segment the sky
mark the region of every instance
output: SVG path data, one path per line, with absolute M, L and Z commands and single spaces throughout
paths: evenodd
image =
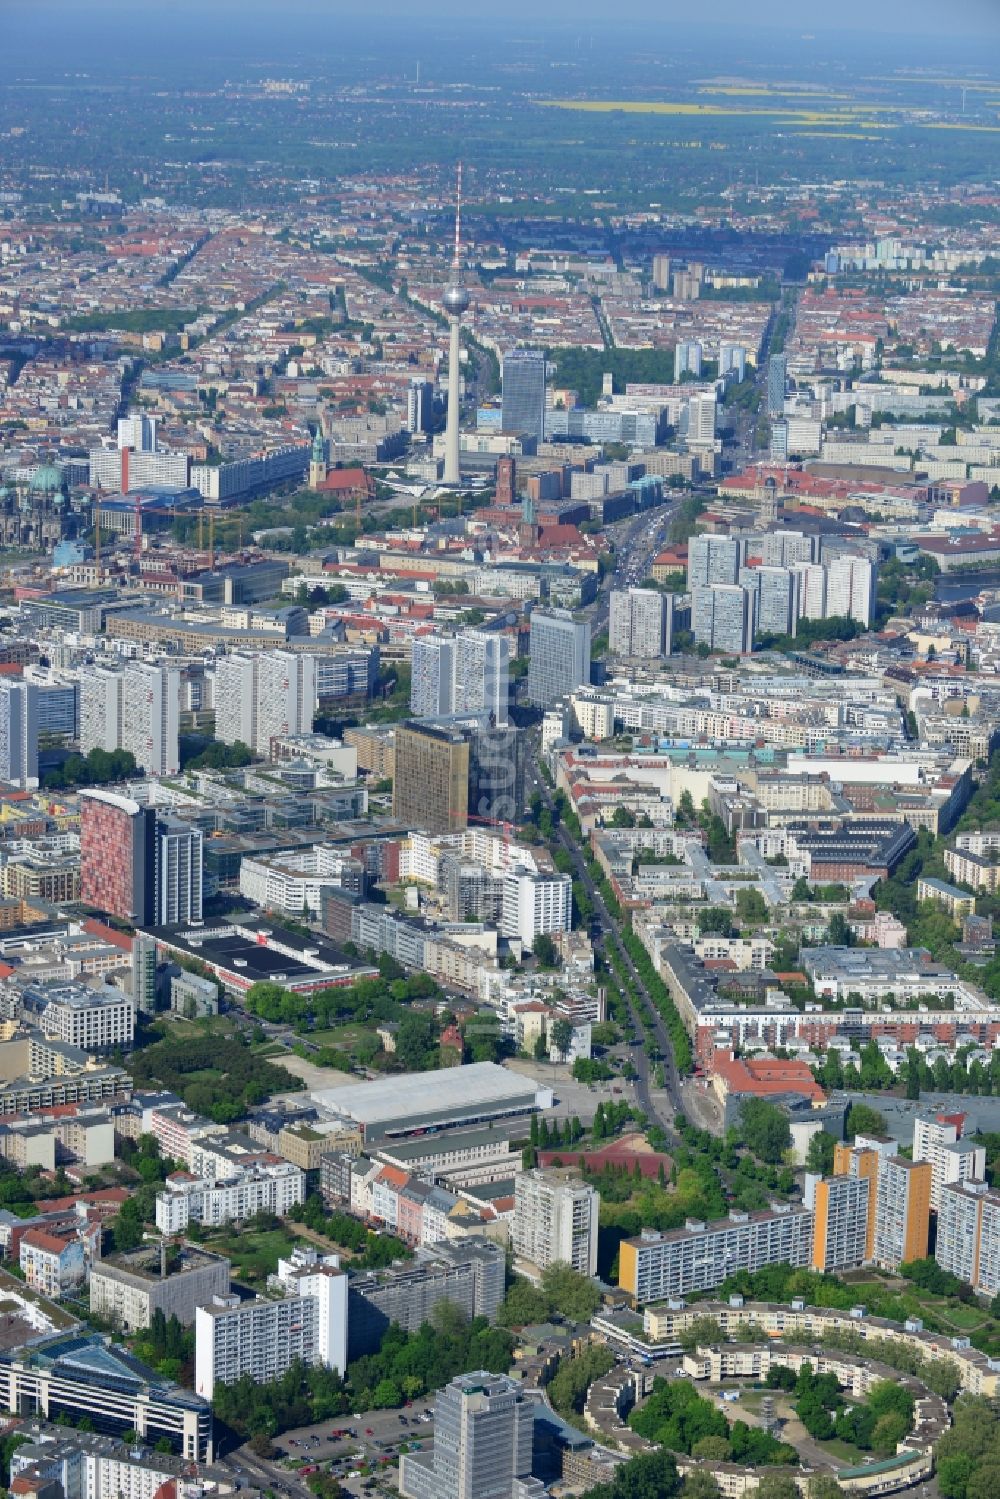
M 286 26 L 291 16 L 314 17 L 326 27 L 331 23 L 377 25 L 382 17 L 403 16 L 427 26 L 468 17 L 481 26 L 501 15 L 505 21 L 562 23 L 576 29 L 633 23 L 660 34 L 690 25 L 693 8 L 688 0 L 617 0 L 611 9 L 604 0 L 501 0 L 497 10 L 478 0 L 393 0 L 158 0 L 29 0 L 0 0 L 0 33 L 7 25 L 26 35 L 37 30 L 40 38 L 53 23 L 96 25 L 105 19 L 124 22 L 138 39 L 147 27 L 163 24 L 205 26 L 214 17 L 231 22 L 238 17 L 256 29 L 272 20 Z M 950 41 L 960 37 L 1000 39 L 1000 0 L 862 0 L 715 0 L 710 0 L 711 26 L 721 38 L 728 27 L 742 30 L 779 29 L 788 36 L 844 32 L 908 38 L 918 35 Z

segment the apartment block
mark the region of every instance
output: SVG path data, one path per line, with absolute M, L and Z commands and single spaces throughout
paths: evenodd
M 947 1184 L 942 1188 L 938 1213 L 935 1259 L 941 1267 L 973 1287 L 977 1293 L 991 1298 L 1000 1292 L 1000 1192 L 991 1190 L 982 1179 Z
M 505 1264 L 503 1247 L 473 1236 L 460 1244 L 438 1244 L 431 1248 L 418 1249 L 412 1261 L 383 1270 L 350 1276 L 348 1295 L 348 1360 L 377 1351 L 388 1328 L 395 1324 L 412 1333 L 430 1319 L 434 1307 L 444 1300 L 456 1306 L 468 1317 L 485 1316 L 492 1322 L 504 1296 Z
M 332 1256 L 293 1272 L 287 1268 L 292 1262 L 279 1262 L 279 1277 L 287 1292 L 281 1299 L 244 1301 L 235 1296 L 218 1296 L 196 1310 L 195 1390 L 204 1398 L 211 1399 L 217 1385 L 235 1383 L 246 1374 L 258 1385 L 277 1380 L 296 1360 L 345 1372 L 347 1357 L 347 1277 Z
M 683 1229 L 667 1232 L 646 1230 L 637 1238 L 623 1241 L 620 1247 L 619 1283 L 638 1303 L 686 1295 L 695 1291 L 712 1289 L 741 1268 L 752 1272 L 774 1262 L 806 1267 L 811 1258 L 813 1215 L 807 1207 L 776 1203 L 771 1209 L 752 1213 L 732 1212 L 727 1218 L 709 1223 L 690 1219 Z
M 864 1176 L 855 1177 L 844 1175 L 817 1180 L 807 1177 L 805 1203 L 813 1209 L 814 1223 L 811 1268 L 821 1273 L 835 1273 L 840 1270 L 857 1267 L 865 1262 L 868 1230 L 869 1199 L 872 1189 L 872 1181 Z
M 962 1137 L 965 1116 L 961 1114 L 949 1115 L 939 1114 L 931 1118 L 919 1118 L 914 1122 L 913 1161 L 927 1161 L 931 1167 L 931 1181 L 930 1204 L 932 1211 L 940 1211 L 941 1193 L 944 1186 L 972 1179 L 985 1180 L 986 1153 L 984 1147 Z
M 534 1170 L 520 1173 L 515 1179 L 515 1207 L 511 1230 L 511 1241 L 515 1254 L 542 1270 L 553 1263 L 566 1263 L 584 1275 L 596 1275 L 599 1197 L 595 1189 L 569 1171 Z
M 883 1268 L 894 1270 L 902 1263 L 926 1258 L 928 1253 L 930 1201 L 932 1173 L 930 1163 L 912 1161 L 896 1154 L 879 1161 L 874 1240 L 872 1257 L 875 1263 Z
M 120 1048 L 130 1049 L 134 1035 L 135 1011 L 132 996 L 112 987 L 97 989 L 78 982 L 30 984 L 24 990 L 22 1003 L 27 1014 L 35 1017 L 46 1035 L 90 1053 L 103 1053 Z
M 175 775 L 179 769 L 179 727 L 180 671 L 175 667 L 161 666 L 148 662 L 132 661 L 125 667 L 122 691 L 122 726 L 121 747 L 132 752 L 136 762 L 148 775 L 156 777 Z
M 667 597 L 655 589 L 632 588 L 625 590 L 613 590 L 610 596 L 609 647 L 612 653 L 628 657 L 655 658 L 665 654 L 667 609 L 672 603 L 672 597 Z
M 230 1285 L 230 1263 L 228 1259 L 191 1245 L 171 1246 L 161 1242 L 99 1260 L 92 1268 L 89 1282 L 91 1311 L 110 1321 L 120 1330 L 130 1334 L 150 1326 L 154 1313 L 160 1310 L 167 1319 L 173 1314 L 185 1326 L 194 1323 L 196 1308 L 209 1302 L 217 1295 L 228 1296 Z
M 215 1226 L 237 1219 L 244 1220 L 261 1211 L 284 1217 L 292 1207 L 305 1199 L 305 1173 L 290 1162 L 283 1161 L 253 1167 L 224 1179 L 203 1178 L 177 1172 L 167 1179 L 164 1190 L 156 1195 L 155 1214 L 157 1228 L 164 1234 L 182 1234 L 191 1222 Z

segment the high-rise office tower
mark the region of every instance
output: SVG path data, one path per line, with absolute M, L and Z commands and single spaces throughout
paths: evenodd
M 481 822 L 497 823 L 519 821 L 526 803 L 527 753 L 524 732 L 512 726 L 477 726 L 467 730 L 469 749 L 468 808 L 470 817 Z
M 722 536 L 700 535 L 691 537 L 688 548 L 687 581 L 689 588 L 710 586 L 714 584 L 731 584 L 736 583 L 742 558 L 742 545 L 737 539 Z
M 457 726 L 409 721 L 398 726 L 395 735 L 395 767 L 393 787 L 393 814 L 398 820 L 415 829 L 447 833 L 463 831 L 468 825 L 470 750 L 468 738 Z
M 874 608 L 877 577 L 877 570 L 868 558 L 845 555 L 834 559 L 827 565 L 826 615 L 851 618 L 866 626 L 870 625 Z
M 39 783 L 38 756 L 39 721 L 39 688 L 36 684 L 16 679 L 0 678 L 0 781 L 23 790 L 37 789 Z
M 546 367 L 544 351 L 529 349 L 511 349 L 504 354 L 502 364 L 502 426 L 504 432 L 521 433 L 542 440 L 545 430 L 545 403 Z
M 424 434 L 432 431 L 433 421 L 433 385 L 423 377 L 412 377 L 407 390 L 407 414 L 406 425 L 411 434 Z
M 684 375 L 689 374 L 696 377 L 700 377 L 702 372 L 703 350 L 702 344 L 697 341 L 682 341 L 675 344 L 674 355 L 674 382 L 679 384 Z
M 687 425 L 686 440 L 688 448 L 710 449 L 714 447 L 716 435 L 717 400 L 714 392 L 691 397 L 687 404 Z
M 534 1423 L 531 1406 L 525 1401 L 521 1384 L 506 1376 L 479 1371 L 458 1376 L 437 1395 L 434 1410 L 434 1442 L 431 1452 L 407 1453 L 400 1461 L 399 1490 L 404 1499 L 541 1499 L 545 1492 L 541 1483 L 531 1477 L 532 1444 Z
M 596 1275 L 599 1197 L 595 1189 L 568 1170 L 533 1170 L 519 1173 L 515 1182 L 515 1208 L 510 1231 L 514 1253 L 541 1270 L 554 1263 L 567 1263 L 580 1273 L 589 1276 Z
M 451 279 L 443 294 L 442 302 L 449 322 L 449 363 L 445 453 L 443 479 L 446 484 L 457 485 L 460 481 L 460 446 L 459 433 L 460 411 L 460 338 L 462 317 L 470 305 L 470 296 L 463 282 L 461 252 L 461 211 L 462 169 L 459 163 L 457 175 L 455 234 Z
M 121 670 L 95 665 L 82 670 L 80 676 L 80 750 L 85 755 L 95 748 L 111 752 L 122 747 L 122 718 L 124 674 Z
M 534 704 L 545 707 L 551 706 L 562 697 L 590 680 L 591 631 L 589 621 L 575 619 L 570 611 L 562 609 L 543 610 L 535 609 L 531 614 L 529 647 L 530 651 L 527 697 Z
M 120 794 L 99 790 L 88 790 L 80 792 L 81 896 L 84 903 L 121 920 L 142 924 L 153 920 L 156 902 L 155 810 Z
M 113 792 L 90 790 L 80 793 L 81 898 L 102 912 L 134 923 L 160 925 L 202 920 L 203 838 L 200 828 L 172 816 L 158 816 L 155 809 Z
M 779 416 L 783 413 L 787 382 L 787 357 L 783 354 L 772 354 L 768 361 L 767 384 L 767 412 L 769 416 Z
M 632 588 L 612 591 L 610 598 L 609 629 L 609 648 L 612 653 L 632 657 L 652 658 L 662 656 L 665 650 L 666 618 L 672 599 L 653 589 Z
M 179 714 L 180 674 L 178 668 L 143 662 L 129 662 L 125 669 L 122 693 L 122 748 L 131 751 L 138 766 L 153 777 L 175 775 L 179 769 Z
M 317 659 L 306 653 L 283 651 L 262 651 L 251 654 L 232 654 L 219 661 L 216 674 L 216 738 L 227 744 L 242 742 L 258 755 L 269 756 L 272 737 L 311 733 L 317 704 Z

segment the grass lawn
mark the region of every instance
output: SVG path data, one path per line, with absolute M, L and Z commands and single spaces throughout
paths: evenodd
M 258 1231 L 245 1230 L 241 1233 L 231 1230 L 222 1232 L 202 1241 L 207 1248 L 232 1259 L 234 1278 L 262 1285 L 266 1282 L 267 1276 L 277 1270 L 278 1258 L 288 1256 L 299 1242 L 296 1237 L 282 1229 Z
M 987 1326 L 994 1320 L 987 1309 L 974 1304 L 965 1304 L 955 1301 L 949 1303 L 939 1302 L 935 1304 L 934 1309 L 942 1320 L 968 1333 L 982 1326 Z
M 349 1051 L 354 1049 L 363 1037 L 370 1037 L 377 1041 L 375 1030 L 356 1023 L 349 1023 L 322 1030 L 310 1031 L 305 1038 L 318 1046 L 332 1046 Z
M 216 1015 L 190 1020 L 175 1012 L 168 1012 L 157 1016 L 156 1029 L 164 1039 L 181 1040 L 188 1040 L 197 1035 L 211 1036 L 216 1035 L 228 1036 L 234 1034 L 237 1029 L 234 1021 L 226 1016 Z
M 816 1444 L 833 1458 L 850 1466 L 858 1466 L 873 1459 L 873 1452 L 865 1451 L 843 1440 L 836 1438 L 832 1438 Z

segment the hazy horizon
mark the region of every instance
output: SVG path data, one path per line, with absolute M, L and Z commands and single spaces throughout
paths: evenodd
M 275 43 L 288 39 L 288 30 L 305 35 L 310 24 L 324 43 L 343 26 L 354 32 L 376 31 L 382 18 L 409 21 L 413 32 L 444 25 L 477 33 L 487 29 L 507 33 L 521 25 L 538 32 L 562 29 L 610 33 L 638 27 L 660 46 L 670 39 L 715 39 L 726 52 L 734 37 L 763 32 L 782 36 L 789 45 L 809 37 L 839 37 L 853 43 L 868 37 L 894 40 L 905 50 L 917 38 L 934 41 L 935 51 L 926 64 L 931 67 L 940 48 L 965 41 L 1000 38 L 1000 6 L 996 0 L 954 0 L 944 15 L 938 0 L 840 0 L 836 8 L 816 8 L 812 12 L 791 0 L 714 0 L 710 21 L 692 20 L 687 0 L 619 0 L 612 15 L 599 0 L 545 0 L 543 8 L 526 0 L 506 0 L 501 13 L 474 12 L 471 0 L 429 0 L 416 15 L 408 0 L 214 0 L 170 0 L 154 8 L 136 7 L 134 0 L 99 0 L 82 6 L 79 0 L 29 0 L 25 3 L 0 3 L 7 44 L 71 45 L 77 36 L 84 47 L 102 35 L 105 42 L 141 46 L 143 37 L 191 31 L 192 37 L 213 35 L 220 22 L 233 43 L 232 24 L 238 17 L 245 42 L 259 42 L 274 28 Z

